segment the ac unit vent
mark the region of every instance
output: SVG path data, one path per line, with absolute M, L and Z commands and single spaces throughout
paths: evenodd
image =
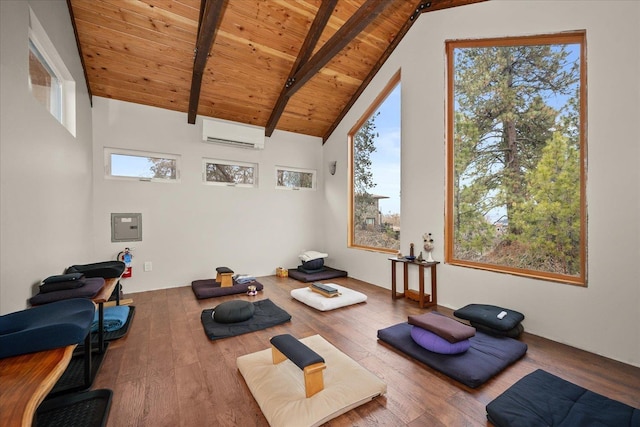
M 263 149 L 265 141 L 265 129 L 261 127 L 218 119 L 203 119 L 203 141 L 216 144 L 239 148 L 258 149 Z

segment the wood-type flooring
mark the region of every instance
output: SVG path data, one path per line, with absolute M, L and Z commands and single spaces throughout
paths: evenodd
M 114 394 L 108 422 L 109 427 L 138 426 L 244 426 L 269 426 L 236 367 L 236 357 L 268 348 L 270 337 L 287 332 L 299 338 L 319 334 L 387 383 L 388 393 L 328 422 L 328 426 L 489 426 L 484 406 L 523 376 L 540 368 L 593 391 L 640 408 L 640 369 L 524 332 L 521 338 L 529 347 L 527 354 L 519 361 L 477 389 L 471 389 L 428 367 L 405 356 L 377 340 L 377 330 L 406 320 L 408 315 L 425 312 L 431 309 L 419 309 L 417 303 L 403 299 L 392 301 L 389 290 L 350 278 L 340 278 L 330 281 L 364 293 L 368 296 L 367 302 L 327 312 L 320 312 L 291 298 L 290 291 L 306 285 L 293 279 L 270 276 L 259 278 L 265 289 L 253 298 L 243 294 L 197 301 L 190 286 L 125 295 L 136 305 L 135 318 L 127 336 L 111 343 L 92 389 L 109 388 Z M 291 322 L 264 330 L 212 342 L 205 336 L 200 319 L 201 311 L 235 298 L 254 300 L 268 298 L 291 314 Z M 437 306 L 437 311 L 451 316 L 452 310 Z

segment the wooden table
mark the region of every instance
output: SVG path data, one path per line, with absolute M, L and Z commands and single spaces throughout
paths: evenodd
M 72 345 L 55 349 L 0 359 L 0 426 L 31 426 L 38 406 L 63 374 L 70 361 L 76 345 Z
M 419 302 L 419 307 L 422 308 L 437 305 L 437 287 L 436 266 L 441 262 L 426 262 L 410 261 L 404 258 L 388 258 L 391 262 L 392 278 L 392 300 L 403 297 L 414 300 Z M 409 289 L 408 282 L 408 265 L 415 265 L 419 267 L 419 292 Z M 403 293 L 397 293 L 396 274 L 396 263 L 403 263 Z M 424 294 L 424 269 L 429 267 L 431 276 L 431 294 Z

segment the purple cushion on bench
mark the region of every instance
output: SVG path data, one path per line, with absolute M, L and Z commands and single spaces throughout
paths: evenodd
M 411 337 L 420 346 L 430 351 L 441 354 L 458 354 L 466 352 L 470 346 L 470 342 L 468 339 L 454 343 L 452 343 L 430 331 L 421 328 L 416 326 L 412 326 L 411 331 Z

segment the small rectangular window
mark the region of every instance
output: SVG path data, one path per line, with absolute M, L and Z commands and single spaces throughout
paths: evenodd
M 315 190 L 316 186 L 316 171 L 312 170 L 295 168 L 276 166 L 276 188 L 298 190 L 302 189 L 307 190 Z
M 105 148 L 105 171 L 107 177 L 166 182 L 177 182 L 179 179 L 180 156 L 176 155 L 146 152 L 142 151 L 125 150 Z
M 203 179 L 205 183 L 215 185 L 221 185 L 243 187 L 257 187 L 257 173 L 258 165 L 253 163 L 232 162 L 223 160 L 203 159 Z

